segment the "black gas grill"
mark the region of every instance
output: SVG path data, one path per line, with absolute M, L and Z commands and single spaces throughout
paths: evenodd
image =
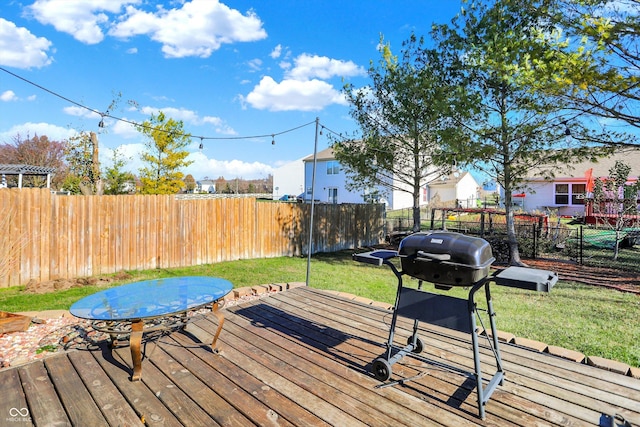
M 466 332 L 471 334 L 477 390 L 479 417 L 485 418 L 485 406 L 494 390 L 505 381 L 501 359 L 489 284 L 491 280 L 500 285 L 540 291 L 549 291 L 557 281 L 557 274 L 548 271 L 517 267 L 509 267 L 494 275 L 490 275 L 490 266 L 495 261 L 489 243 L 482 239 L 451 232 L 437 231 L 415 233 L 406 237 L 400 242 L 398 251 L 380 250 L 357 254 L 353 256 L 356 261 L 377 265 L 388 265 L 398 279 L 398 287 L 386 352 L 372 362 L 372 373 L 380 381 L 390 380 L 392 373 L 392 365 L 409 353 L 421 353 L 425 345 L 418 335 L 418 326 L 420 321 Z M 483 388 L 476 318 L 482 323 L 475 301 L 475 295 L 481 288 L 485 289 L 487 308 L 492 338 L 485 334 L 496 361 L 496 371 L 487 386 Z M 393 348 L 394 332 L 398 316 L 414 319 L 413 332 L 406 345 L 402 349 Z M 470 288 L 467 300 L 449 296 L 427 292 L 422 289 L 423 281 L 433 283 L 436 288 L 445 290 L 460 286 Z M 403 286 L 402 275 L 407 275 L 419 280 L 417 289 Z M 400 257 L 400 272 L 391 260 Z M 394 385 L 395 381 L 380 386 Z
M 403 273 L 418 279 L 445 286 L 468 286 L 481 280 L 488 276 L 491 264 L 495 261 L 489 243 L 482 239 L 451 232 L 440 232 L 436 233 L 415 233 L 402 240 L 399 246 L 398 255 L 400 256 Z

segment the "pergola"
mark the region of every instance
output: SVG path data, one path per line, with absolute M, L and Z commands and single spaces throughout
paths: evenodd
M 51 167 L 36 166 L 21 164 L 0 164 L 0 175 L 2 179 L 0 187 L 6 187 L 6 176 L 18 176 L 18 187 L 22 189 L 22 179 L 24 175 L 47 176 L 47 188 L 50 188 L 51 180 L 51 175 L 55 172 L 55 168 Z

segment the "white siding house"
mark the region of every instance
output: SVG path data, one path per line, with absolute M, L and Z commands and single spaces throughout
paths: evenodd
M 585 196 L 589 175 L 594 179 L 608 176 L 610 168 L 614 165 L 616 160 L 620 160 L 631 167 L 630 182 L 637 181 L 640 170 L 640 149 L 628 148 L 619 151 L 610 157 L 602 158 L 597 162 L 583 162 L 560 166 L 556 166 L 556 177 L 552 179 L 543 179 L 544 167 L 533 171 L 532 175 L 518 192 L 522 195 L 523 209 L 530 212 L 534 211 L 557 210 L 558 215 L 569 216 L 580 216 L 584 215 Z
M 362 191 L 351 191 L 346 188 L 347 178 L 344 170 L 336 159 L 332 149 L 328 148 L 317 153 L 315 189 L 314 194 L 316 201 L 327 203 L 367 203 L 370 194 L 377 193 L 381 196 L 378 200 L 387 205 L 387 209 L 395 210 L 413 207 L 412 195 L 408 192 L 397 190 L 390 190 L 380 186 L 368 192 Z M 420 205 L 428 205 L 434 193 L 439 194 L 441 201 L 451 200 L 454 204 L 456 199 L 461 200 L 477 199 L 479 186 L 475 180 L 470 174 L 461 172 L 459 177 L 452 177 L 444 182 L 440 180 L 433 180 L 422 188 L 420 198 Z M 312 191 L 313 155 L 304 158 L 304 200 L 310 201 Z M 276 175 L 274 172 L 274 183 Z
M 305 174 L 305 166 L 304 159 L 302 158 L 286 164 L 274 170 L 273 175 L 273 199 L 276 200 L 280 199 L 283 195 L 292 195 L 299 196 L 304 192 Z
M 216 192 L 215 183 L 215 181 L 211 180 L 201 180 L 196 182 L 196 187 L 195 192 L 198 193 L 207 193 L 212 194 Z
M 360 192 L 349 191 L 346 187 L 347 178 L 344 170 L 336 159 L 331 148 L 328 148 L 317 153 L 316 158 L 316 166 L 315 187 L 313 194 L 316 201 L 327 203 L 365 203 L 364 195 Z M 304 165 L 304 193 L 303 197 L 305 201 L 310 201 L 312 197 L 312 186 L 313 176 L 314 156 L 310 155 L 303 159 Z
M 473 208 L 477 207 L 477 202 L 480 197 L 481 188 L 473 176 L 468 172 L 461 172 L 448 175 L 433 180 L 428 183 L 428 197 L 429 201 L 437 200 L 439 204 L 465 208 Z

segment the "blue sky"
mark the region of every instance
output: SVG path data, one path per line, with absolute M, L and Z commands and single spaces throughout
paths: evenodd
M 204 138 L 202 151 L 198 150 L 201 140 L 195 136 L 189 148 L 192 165 L 183 171 L 197 178 L 264 178 L 278 166 L 313 153 L 316 116 L 324 127 L 339 133 L 357 130 L 340 90 L 346 80 L 357 87 L 367 84 L 366 70 L 371 60 L 379 60 L 377 49 L 381 33 L 396 53 L 412 32 L 427 36 L 433 22 L 448 23 L 461 7 L 457 0 L 346 0 L 283 0 L 271 1 L 163 0 L 6 0 L 0 7 L 0 65 L 5 71 L 0 70 L 0 143 L 11 142 L 16 135 L 46 135 L 51 139 L 64 140 L 79 131 L 98 131 L 102 161 L 107 162 L 116 147 L 129 159 L 128 168 L 136 173 L 145 139 L 126 122 L 105 118 L 105 128 L 98 127 L 101 116 L 66 100 L 104 113 L 120 92 L 120 100 L 110 115 L 137 123 L 160 111 L 184 122 L 185 131 Z M 327 131 L 319 140 L 319 150 L 328 147 Z M 276 135 L 306 124 L 301 129 Z

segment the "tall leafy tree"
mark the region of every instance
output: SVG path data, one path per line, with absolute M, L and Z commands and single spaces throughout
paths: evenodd
M 83 194 L 87 195 L 103 193 L 103 183 L 101 179 L 98 151 L 98 136 L 93 132 L 85 132 L 83 131 L 69 139 L 65 151 L 65 157 L 69 165 L 69 174 L 65 180 L 64 185 L 65 190 L 72 192 L 74 194 Z
M 12 142 L 0 144 L 0 163 L 7 164 L 25 164 L 35 166 L 52 167 L 56 169 L 51 181 L 52 188 L 60 188 L 67 174 L 67 167 L 64 156 L 66 141 L 58 141 L 50 140 L 46 135 L 40 136 L 36 135 L 25 138 L 18 134 L 12 138 Z M 46 186 L 46 179 L 41 177 L 33 176 L 25 176 L 23 179 L 23 185 L 39 187 Z M 11 177 L 6 178 L 10 181 Z
M 460 127 L 455 127 L 452 117 L 460 116 L 459 112 L 451 109 L 450 96 L 456 93 L 456 70 L 445 70 L 442 66 L 441 57 L 431 50 L 426 49 L 424 39 L 413 35 L 403 44 L 399 58 L 393 55 L 389 44 L 381 40 L 380 47 L 381 57 L 377 63 L 372 62 L 368 70 L 371 83 L 363 88 L 349 84 L 345 85 L 343 90 L 350 105 L 350 113 L 360 127 L 360 133 L 351 139 L 335 141 L 332 145 L 336 158 L 345 169 L 349 180 L 348 188 L 368 190 L 381 185 L 389 191 L 397 190 L 411 194 L 413 201 L 413 231 L 420 231 L 420 194 L 427 182 L 446 172 L 448 160 L 445 147 L 451 139 L 465 139 Z
M 120 151 L 120 148 L 116 148 L 113 152 L 112 159 L 112 165 L 105 168 L 104 172 L 105 186 L 104 193 L 109 195 L 124 194 L 131 192 L 131 190 L 127 188 L 127 184 L 135 185 L 135 176 L 130 172 L 124 170 L 125 167 L 129 158 L 125 158 Z
M 186 159 L 189 153 L 186 149 L 190 141 L 190 135 L 184 132 L 184 123 L 167 117 L 162 111 L 156 115 L 152 114 L 150 119 L 137 126 L 137 130 L 147 136 L 148 140 L 146 147 L 147 151 L 142 154 L 142 160 L 148 165 L 140 169 L 140 178 L 142 185 L 142 194 L 174 194 L 179 192 L 185 185 L 183 181 L 184 174 L 180 170 L 193 162 Z
M 563 68 L 554 67 L 554 63 L 547 64 L 556 74 L 557 78 L 537 88 L 559 97 L 570 106 L 576 115 L 591 115 L 599 118 L 612 119 L 640 129 L 640 75 L 638 71 L 640 67 L 640 0 L 550 0 L 548 8 L 539 10 L 545 20 L 557 28 L 561 28 L 565 37 L 559 45 L 558 54 L 570 59 L 561 61 Z M 571 61 L 571 57 L 580 56 L 580 61 Z M 637 142 L 632 140 L 631 145 Z
M 186 190 L 186 192 L 191 193 L 193 192 L 197 185 L 196 182 L 195 178 L 190 174 L 188 174 L 184 179 L 185 186 Z
M 464 1 L 466 8 L 447 25 L 435 26 L 434 35 L 442 52 L 449 52 L 446 57 L 454 59 L 449 66 L 462 69 L 466 76 L 464 90 L 468 99 L 473 99 L 473 117 L 459 125 L 466 127 L 474 137 L 470 141 L 460 139 L 457 150 L 462 162 L 471 163 L 495 179 L 504 191 L 510 264 L 522 264 L 519 252 L 514 220 L 512 194 L 520 190 L 531 169 L 543 165 L 567 165 L 579 159 L 592 158 L 606 153 L 589 146 L 586 142 L 602 139 L 611 139 L 615 135 L 596 132 L 589 124 L 577 119 L 572 123 L 572 138 L 567 138 L 566 116 L 569 105 L 556 97 L 531 89 L 537 80 L 557 78 L 545 68 L 551 61 L 555 70 L 568 66 L 568 61 L 590 63 L 579 56 L 556 55 L 559 45 L 555 28 L 540 17 L 547 4 L 546 0 Z M 467 103 L 463 108 L 469 108 L 471 104 Z

